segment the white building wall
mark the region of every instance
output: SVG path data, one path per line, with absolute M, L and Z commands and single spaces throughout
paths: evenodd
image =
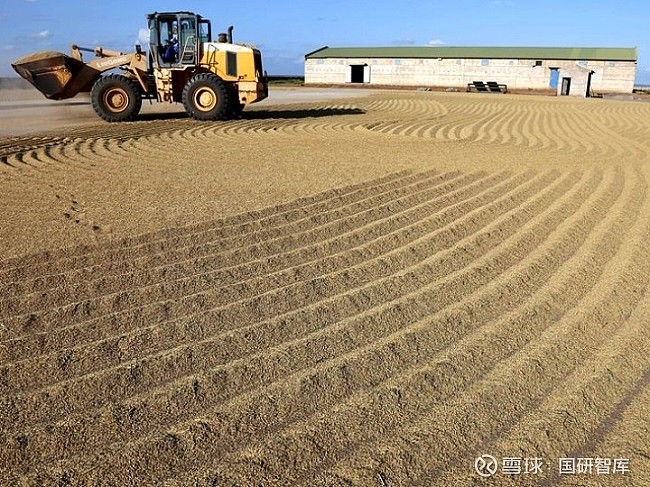
M 637 66 L 635 62 L 615 61 L 602 61 L 598 62 L 589 62 L 590 68 L 596 71 L 592 80 L 592 85 L 596 87 L 594 91 L 632 93 L 636 76 L 636 68 Z
M 617 92 L 632 93 L 636 71 L 636 63 L 627 61 L 595 61 L 583 62 L 562 60 L 482 59 L 396 59 L 389 58 L 377 59 L 370 58 L 339 59 L 328 58 L 324 59 L 310 58 L 305 61 L 305 83 L 343 84 L 351 81 L 346 76 L 346 65 L 369 65 L 371 85 L 435 86 L 464 88 L 472 81 L 494 81 L 508 85 L 509 89 L 550 89 L 551 68 L 570 70 L 579 64 L 595 72 L 592 78 L 592 90 L 596 92 Z

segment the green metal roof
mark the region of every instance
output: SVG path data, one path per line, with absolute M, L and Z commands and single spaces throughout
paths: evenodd
M 327 46 L 307 54 L 306 59 L 331 58 L 441 58 L 464 59 L 474 58 L 485 59 L 519 59 L 580 60 L 637 61 L 637 48 L 601 48 L 557 47 L 462 47 L 444 46 L 422 47 L 351 47 L 331 48 Z

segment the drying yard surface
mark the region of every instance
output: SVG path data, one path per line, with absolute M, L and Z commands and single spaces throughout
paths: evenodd
M 424 92 L 359 93 L 345 98 L 280 105 L 260 104 L 235 121 L 199 123 L 173 111 L 125 124 L 101 124 L 83 102 L 65 109 L 81 118 L 64 127 L 27 134 L 16 115 L 0 143 L 0 475 L 2 485 L 428 486 L 489 485 L 650 485 L 650 104 L 605 100 Z M 1 105 L 3 117 L 26 105 L 22 100 Z

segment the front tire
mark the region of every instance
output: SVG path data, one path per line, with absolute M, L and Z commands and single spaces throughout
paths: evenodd
M 139 85 L 133 80 L 122 75 L 112 74 L 99 78 L 94 84 L 91 91 L 91 97 L 92 105 L 97 114 L 103 119 L 109 122 L 133 121 L 138 115 L 142 105 L 142 99 Z
M 199 73 L 190 79 L 186 84 L 183 90 L 182 97 L 183 104 L 187 113 L 195 119 L 204 121 L 209 120 L 219 120 L 228 118 L 230 110 L 230 93 L 223 81 L 215 75 L 211 73 Z

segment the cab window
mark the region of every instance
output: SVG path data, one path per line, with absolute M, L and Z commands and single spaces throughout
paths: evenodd
M 203 43 L 207 42 L 211 42 L 211 32 L 210 25 L 209 21 L 200 21 L 199 26 L 199 34 L 200 42 Z

